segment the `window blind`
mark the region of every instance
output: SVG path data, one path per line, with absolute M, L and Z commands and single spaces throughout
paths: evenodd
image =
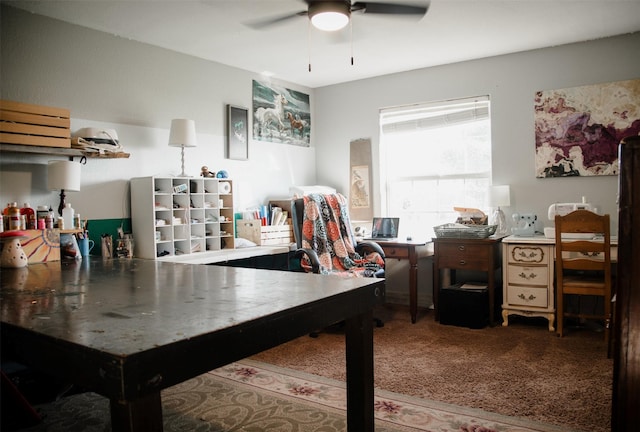
M 461 124 L 481 120 L 489 119 L 489 96 L 479 96 L 477 97 L 415 105 L 414 107 L 388 108 L 381 110 L 380 115 L 381 128 L 383 133 L 398 133 L 432 129 Z

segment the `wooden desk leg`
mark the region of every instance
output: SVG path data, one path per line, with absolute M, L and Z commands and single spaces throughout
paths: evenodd
M 112 399 L 110 402 L 112 430 L 120 432 L 163 432 L 163 422 L 161 398 L 160 391 L 134 401 L 126 402 L 122 402 Z
M 345 328 L 347 387 L 347 431 L 352 432 L 374 432 L 374 382 L 373 359 L 373 312 L 369 311 L 346 320 Z
M 417 317 L 417 278 L 418 274 L 417 259 L 417 255 L 415 247 L 409 248 L 410 275 L 409 279 L 410 297 L 410 306 L 411 322 L 415 324 Z
M 434 259 L 432 268 L 433 278 L 432 295 L 434 306 L 434 317 L 435 321 L 439 321 L 439 312 L 438 303 L 439 299 L 440 277 L 440 270 L 436 259 Z
M 496 268 L 494 260 L 494 251 L 492 247 L 489 263 L 488 272 L 488 286 L 489 308 L 489 324 L 492 328 L 495 323 L 494 315 L 495 297 L 495 276 Z

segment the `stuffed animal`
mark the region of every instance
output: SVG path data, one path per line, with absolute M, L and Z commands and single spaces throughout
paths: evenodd
M 212 172 L 210 172 L 207 166 L 202 166 L 201 171 L 201 176 L 206 177 L 216 177 L 216 174 Z

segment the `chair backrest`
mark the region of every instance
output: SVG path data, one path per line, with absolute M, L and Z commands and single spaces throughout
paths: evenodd
M 611 276 L 610 237 L 610 215 L 599 215 L 587 210 L 576 210 L 564 216 L 556 215 L 555 220 L 556 270 L 556 283 L 561 284 L 565 270 L 603 271 L 604 280 L 610 284 Z
M 297 248 L 302 248 L 302 230 L 304 214 L 304 198 L 298 198 L 293 200 L 292 199 L 291 210 L 292 226 Z
M 313 193 L 292 201 L 292 222 L 296 243 L 299 250 L 311 251 L 317 261 L 317 267 L 321 273 L 370 277 L 375 276 L 384 266 L 384 254 L 382 250 L 376 251 L 362 255 L 358 252 L 358 245 L 353 234 L 353 230 L 348 213 L 348 200 L 340 193 L 326 194 Z M 302 255 L 305 260 L 310 258 L 308 252 L 306 256 Z M 302 267 L 308 268 L 303 261 Z

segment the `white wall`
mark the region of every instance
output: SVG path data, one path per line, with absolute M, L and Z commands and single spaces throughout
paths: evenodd
M 640 78 L 640 33 L 630 35 L 501 56 L 390 75 L 339 85 L 316 89 L 317 163 L 318 183 L 330 185 L 341 191 L 348 191 L 349 179 L 349 142 L 358 138 L 372 138 L 374 161 L 379 153 L 378 114 L 380 108 L 409 104 L 488 94 L 491 100 L 493 155 L 493 184 L 511 184 L 512 206 L 504 209 L 508 219 L 513 212 L 534 212 L 541 220 L 540 227 L 553 225 L 547 219 L 547 208 L 553 202 L 580 202 L 582 195 L 599 207 L 599 211 L 612 215 L 612 229 L 617 233 L 617 176 L 541 179 L 535 178 L 534 163 L 534 121 L 533 104 L 535 91 L 564 88 L 598 83 Z M 380 213 L 379 185 L 374 186 L 376 213 Z
M 287 197 L 290 185 L 316 184 L 315 149 L 250 141 L 248 162 L 224 159 L 226 103 L 250 108 L 252 99 L 252 79 L 264 79 L 256 74 L 109 35 L 3 6 L 1 12 L 0 44 L 1 52 L 0 75 L 0 98 L 69 109 L 72 117 L 71 131 L 90 126 L 114 128 L 130 159 L 90 160 L 82 169 L 82 191 L 67 193 L 67 200 L 83 218 L 97 219 L 129 217 L 128 181 L 132 176 L 180 174 L 180 149 L 167 146 L 171 118 L 190 118 L 195 120 L 198 134 L 198 147 L 185 149 L 186 173 L 197 176 L 204 164 L 214 171 L 227 170 L 234 181 L 236 211 L 264 203 L 267 199 Z M 14 202 L 57 206 L 58 195 L 46 189 L 46 163 L 52 157 L 2 153 L 0 157 L 0 203 Z M 309 94 L 313 112 L 314 90 L 292 84 L 279 82 L 289 88 Z

